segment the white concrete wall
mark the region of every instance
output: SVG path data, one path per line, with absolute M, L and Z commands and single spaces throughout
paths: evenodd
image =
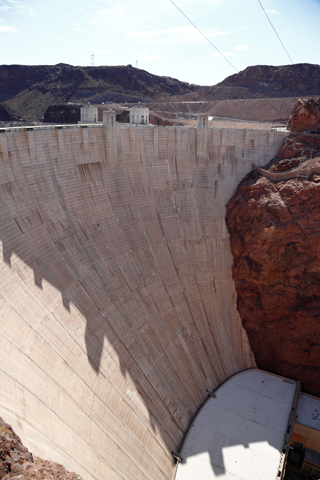
M 222 128 L 243 129 L 266 130 L 270 130 L 275 124 L 271 122 L 266 122 L 250 121 L 219 117 L 212 117 L 214 118 L 209 117 L 209 126 L 213 128 Z
M 85 123 L 94 123 L 98 121 L 98 108 L 96 107 L 89 106 L 87 107 L 81 107 L 80 110 L 80 122 Z
M 149 124 L 149 110 L 148 108 L 138 107 L 131 107 L 129 111 L 129 123 L 132 124 Z
M 38 455 L 55 460 L 88 479 L 169 479 L 175 469 L 170 452 L 177 447 L 192 416 L 206 396 L 206 392 L 234 373 L 253 366 L 254 361 L 236 309 L 235 289 L 231 277 L 231 258 L 225 222 L 225 205 L 241 179 L 251 168 L 251 162 L 263 165 L 276 153 L 284 137 L 282 133 L 257 131 L 178 128 L 117 128 L 111 120 L 100 128 L 78 128 L 8 132 L 0 134 L 0 236 L 2 252 L 0 267 L 0 415 L 13 426 L 31 451 Z

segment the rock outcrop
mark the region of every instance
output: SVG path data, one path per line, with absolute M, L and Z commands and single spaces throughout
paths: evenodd
M 299 99 L 295 105 L 292 113 L 290 117 L 287 125 L 287 129 L 292 132 L 299 132 L 320 133 L 320 98 L 316 99 L 312 98 L 307 100 Z
M 0 479 L 29 480 L 27 479 L 40 480 L 81 480 L 81 477 L 75 473 L 71 473 L 65 470 L 63 466 L 54 462 L 43 460 L 37 457 L 34 457 L 22 443 L 20 438 L 16 435 L 11 426 L 4 422 L 0 416 Z
M 247 333 L 258 367 L 282 375 L 301 380 L 304 392 L 320 396 L 320 241 L 320 135 L 291 135 L 286 140 L 276 156 L 263 171 L 254 170 L 243 179 L 227 206 L 227 224 L 231 239 L 231 248 L 234 260 L 233 277 L 236 285 L 238 310 Z M 302 112 L 312 112 L 309 106 L 317 103 L 301 102 L 291 118 L 292 129 L 296 129 Z M 302 115 L 305 119 L 303 130 L 318 130 L 311 115 Z
M 260 92 L 264 96 L 271 97 L 278 97 L 313 95 L 319 95 L 320 69 L 319 65 L 303 63 L 304 64 L 298 64 L 278 66 L 272 66 L 262 65 L 250 66 L 237 74 L 231 75 L 216 86 L 222 87 L 246 88 L 252 91 Z

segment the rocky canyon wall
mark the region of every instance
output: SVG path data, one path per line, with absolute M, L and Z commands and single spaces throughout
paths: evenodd
M 177 448 L 192 416 L 206 396 L 206 389 L 212 389 L 232 374 L 256 365 L 236 308 L 236 296 L 231 274 L 232 259 L 225 221 L 225 206 L 242 177 L 250 171 L 252 162 L 264 164 L 276 153 L 285 135 L 279 132 L 211 129 L 168 127 L 164 128 L 116 126 L 114 114 L 106 115 L 104 125 L 90 128 L 39 128 L 2 131 L 0 135 L 0 236 L 2 252 L 0 268 L 0 413 L 34 454 L 56 461 L 87 479 L 167 479 L 172 477 L 175 468 L 170 451 Z
M 236 284 L 238 309 L 258 366 L 263 369 L 301 381 L 303 391 L 320 397 L 319 375 L 320 371 L 320 276 L 319 259 L 320 212 L 319 208 L 320 196 L 320 101 L 310 100 L 297 102 L 288 125 L 294 133 L 287 139 L 275 157 L 266 168 L 253 171 L 243 179 L 227 208 L 227 223 L 231 238 L 231 247 L 234 260 L 233 275 Z

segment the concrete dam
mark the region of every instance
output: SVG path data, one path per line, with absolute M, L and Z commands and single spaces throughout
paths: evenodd
M 0 287 L 0 413 L 34 454 L 59 462 L 85 479 L 161 480 L 174 478 L 176 466 L 170 452 L 178 449 L 193 416 L 211 391 L 235 373 L 254 367 L 255 362 L 236 308 L 236 296 L 231 274 L 232 261 L 225 221 L 225 205 L 252 164 L 264 165 L 276 154 L 287 133 L 278 131 L 208 128 L 207 117 L 199 116 L 197 128 L 117 125 L 114 112 L 105 112 L 103 125 L 57 126 L 2 129 L 0 135 L 0 237 L 2 248 Z

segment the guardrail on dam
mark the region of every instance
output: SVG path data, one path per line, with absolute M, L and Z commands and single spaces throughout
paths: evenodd
M 236 308 L 235 291 L 231 276 L 231 255 L 225 221 L 225 205 L 253 163 L 263 165 L 276 154 L 286 134 L 274 131 L 206 129 L 205 117 L 200 117 L 198 128 L 172 127 L 164 128 L 117 126 L 113 112 L 106 112 L 103 125 L 98 128 L 11 129 L 0 134 L 0 236 L 2 247 L 0 299 L 1 318 L 0 337 L 0 413 L 13 427 L 34 454 L 57 461 L 87 479 L 169 479 L 174 475 L 175 467 L 171 454 L 178 446 L 193 415 L 210 390 L 234 373 L 256 365 Z

